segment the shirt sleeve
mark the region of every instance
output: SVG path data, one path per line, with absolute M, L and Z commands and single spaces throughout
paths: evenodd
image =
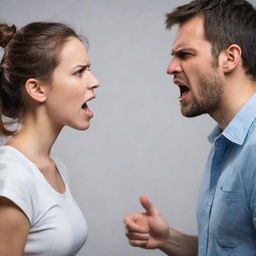
M 30 177 L 28 172 L 25 167 L 14 162 L 0 162 L 0 196 L 7 198 L 17 205 L 24 213 L 27 217 L 30 223 L 32 222 L 33 214 L 33 203 L 32 196 L 33 198 L 34 185 Z

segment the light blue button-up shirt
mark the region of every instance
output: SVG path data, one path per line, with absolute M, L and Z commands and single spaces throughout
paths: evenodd
M 225 256 L 229 255 L 236 256 L 256 256 L 256 94 L 254 94 L 241 109 L 232 120 L 223 132 L 217 126 L 209 137 L 212 147 L 208 160 L 199 193 L 197 216 L 198 226 L 199 256 Z

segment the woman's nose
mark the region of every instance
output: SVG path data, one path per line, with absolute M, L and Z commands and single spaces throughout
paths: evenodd
M 88 87 L 91 89 L 97 88 L 101 85 L 100 84 L 96 77 L 91 73 L 90 76 L 91 74 L 90 82 L 89 80 Z

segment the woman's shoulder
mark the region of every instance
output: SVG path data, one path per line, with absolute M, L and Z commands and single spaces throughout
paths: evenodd
M 29 175 L 29 170 L 31 167 L 29 163 L 19 151 L 12 147 L 8 146 L 0 146 L 0 176 L 5 174 L 6 175 L 10 175 L 15 174 L 15 176 L 19 176 L 20 173 L 23 176 Z
M 13 159 L 17 158 L 16 150 L 13 148 L 9 146 L 2 145 L 1 147 L 0 145 L 0 161 L 3 162 L 1 161 L 6 161 L 10 159 L 10 158 Z
M 16 182 L 20 184 L 21 185 L 26 184 L 27 188 L 31 182 L 32 185 L 32 180 L 33 176 L 31 174 L 31 170 L 33 169 L 33 165 L 16 149 L 12 147 L 8 146 L 0 146 L 0 179 L 1 183 L 0 185 L 4 182 Z
M 29 170 L 28 165 L 25 160 L 19 154 L 15 149 L 8 146 L 1 146 L 0 149 L 0 196 L 7 198 L 19 207 L 25 213 L 31 223 L 32 218 L 33 208 L 32 201 L 34 202 L 36 188 Z

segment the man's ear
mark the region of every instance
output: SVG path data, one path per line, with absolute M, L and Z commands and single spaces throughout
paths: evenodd
M 26 82 L 25 85 L 25 89 L 27 93 L 31 98 L 40 103 L 43 103 L 46 99 L 47 97 L 46 90 L 45 86 L 47 86 L 42 82 L 38 80 L 33 78 L 29 78 Z
M 229 46 L 229 47 L 222 51 L 222 63 L 221 63 L 224 73 L 226 73 L 227 74 L 231 72 L 238 66 L 241 61 L 242 50 L 241 49 L 237 44 L 233 44 Z

